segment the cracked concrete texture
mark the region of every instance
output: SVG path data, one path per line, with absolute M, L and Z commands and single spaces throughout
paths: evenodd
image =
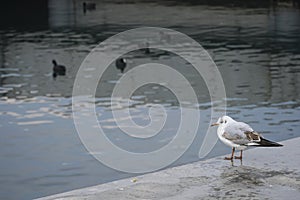
M 132 178 L 120 180 L 100 185 L 68 192 L 47 197 L 41 198 L 43 200 L 54 200 L 63 199 L 72 200 L 83 199 L 92 200 L 97 199 L 113 200 L 126 199 L 135 200 L 139 199 L 150 200 L 162 199 L 167 200 L 176 200 L 189 199 L 193 200 L 204 199 L 208 200 L 213 199 L 300 199 L 300 197 L 300 138 L 295 138 L 282 142 L 284 146 L 280 148 L 258 148 L 247 150 L 242 164 L 238 159 L 232 163 L 220 157 L 176 167 L 136 177 L 134 182 Z

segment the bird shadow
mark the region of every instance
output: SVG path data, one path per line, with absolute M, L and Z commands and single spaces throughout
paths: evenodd
M 240 165 L 238 166 L 223 166 L 220 174 L 214 184 L 211 196 L 217 199 L 222 198 L 226 196 L 225 200 L 226 199 L 261 199 L 262 194 L 266 194 L 265 190 L 274 191 L 273 186 L 283 187 L 284 186 L 288 186 L 293 189 L 298 189 L 300 184 L 298 180 L 299 180 L 299 175 L 294 171 L 290 171 L 282 169 L 280 170 L 275 170 L 264 168 L 258 168 L 251 166 Z
M 282 178 L 283 177 L 287 177 L 295 173 L 293 171 L 283 170 L 273 170 L 261 168 L 257 168 L 252 166 L 247 166 L 241 164 L 237 166 L 233 165 L 224 169 L 220 176 L 223 181 L 225 185 L 235 184 L 242 185 L 247 185 L 247 187 L 256 186 L 263 186 L 267 184 L 271 178 L 273 183 L 277 179 L 279 183 Z

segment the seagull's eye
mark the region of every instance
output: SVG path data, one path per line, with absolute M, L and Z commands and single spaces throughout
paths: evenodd
M 223 121 L 220 121 L 220 123 L 223 123 Z

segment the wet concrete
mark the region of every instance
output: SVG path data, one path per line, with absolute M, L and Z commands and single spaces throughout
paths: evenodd
M 201 161 L 140 176 L 133 178 L 120 180 L 105 184 L 76 190 L 43 198 L 41 200 L 68 199 L 86 199 L 90 200 L 95 199 L 133 199 L 155 199 L 176 200 L 189 199 L 193 200 L 200 199 L 293 199 L 299 199 L 300 193 L 300 150 L 300 138 L 294 138 L 281 143 L 285 146 L 278 148 L 258 148 L 247 150 L 244 154 L 244 159 L 242 164 L 238 159 L 231 162 L 219 157 L 211 159 L 205 161 Z

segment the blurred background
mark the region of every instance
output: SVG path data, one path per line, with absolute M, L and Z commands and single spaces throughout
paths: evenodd
M 101 164 L 88 153 L 80 141 L 74 126 L 72 116 L 71 99 L 73 83 L 78 69 L 82 61 L 95 46 L 114 34 L 136 27 L 149 26 L 170 28 L 186 34 L 201 44 L 209 53 L 221 72 L 226 88 L 228 108 L 227 113 L 237 120 L 245 121 L 270 140 L 279 141 L 300 136 L 299 128 L 300 114 L 300 36 L 300 1 L 282 1 L 262 0 L 258 1 L 218 0 L 211 1 L 201 0 L 178 1 L 174 0 L 86 0 L 12 0 L 0 2 L 0 199 L 30 199 L 70 190 L 107 182 L 134 175 L 116 171 Z M 180 113 L 176 98 L 168 89 L 154 84 L 141 87 L 132 95 L 131 116 L 137 124 L 145 125 L 149 123 L 148 112 L 152 104 L 161 104 L 167 109 L 168 119 L 162 133 L 147 141 L 140 142 L 122 133 L 114 122 L 110 106 L 110 96 L 113 88 L 122 74 L 113 63 L 106 71 L 98 86 L 96 104 L 99 121 L 110 139 L 123 148 L 137 152 L 145 152 L 157 149 L 170 142 L 176 132 Z M 123 56 L 128 60 L 125 72 L 143 63 L 154 62 L 165 64 L 177 69 L 189 80 L 196 92 L 199 103 L 197 108 L 201 114 L 200 127 L 195 141 L 184 155 L 171 166 L 179 165 L 199 160 L 198 153 L 205 131 L 201 126 L 209 123 L 211 107 L 209 93 L 200 75 L 195 72 L 190 64 L 173 54 L 150 48 L 150 52 L 142 51 L 131 52 Z M 229 153 L 230 149 L 219 142 L 207 158 Z M 53 60 L 66 67 L 66 75 L 53 77 Z M 167 42 L 172 42 L 172 38 L 166 38 Z

